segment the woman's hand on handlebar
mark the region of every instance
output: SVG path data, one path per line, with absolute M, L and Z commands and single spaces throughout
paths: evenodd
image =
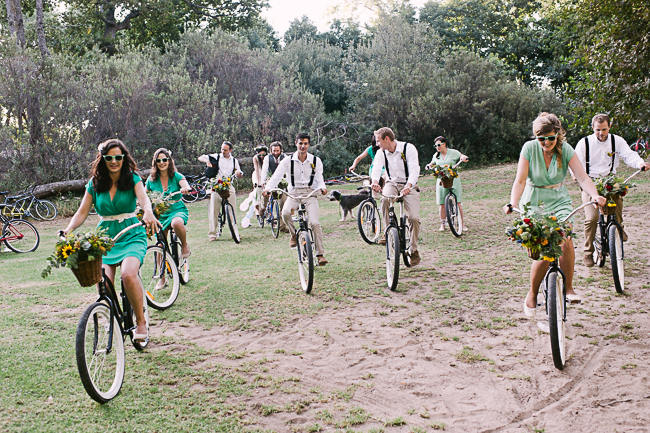
M 154 234 L 161 226 L 160 222 L 156 219 L 152 211 L 150 210 L 145 211 L 143 216 L 143 220 L 142 220 L 148 234 Z
M 504 206 L 503 205 L 503 210 L 505 214 L 509 214 L 513 212 L 513 206 L 509 203 Z
M 185 195 L 191 193 L 193 189 L 193 188 L 189 187 L 182 188 L 181 187 L 180 192 Z

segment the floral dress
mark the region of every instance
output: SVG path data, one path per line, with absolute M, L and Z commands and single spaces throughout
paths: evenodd
M 460 178 L 456 177 L 454 180 L 452 188 L 443 188 L 440 178 L 436 184 L 436 200 L 439 205 L 443 205 L 448 191 L 450 189 L 453 191 L 457 198 L 458 203 L 462 203 L 462 184 Z M 458 163 L 462 154 L 458 150 L 452 149 L 447 149 L 446 155 L 442 156 L 439 152 L 435 153 L 431 161 L 431 164 L 436 164 L 441 166 L 448 165 L 451 167 Z
M 519 203 L 519 208 L 528 203 L 534 208 L 543 204 L 544 213 L 554 215 L 561 219 L 569 215 L 573 208 L 572 202 L 567 189 L 563 182 L 566 176 L 569 163 L 575 152 L 573 148 L 565 141 L 562 145 L 562 165 L 558 168 L 557 156 L 554 152 L 548 170 L 544 160 L 542 147 L 535 139 L 524 144 L 520 155 L 529 162 L 529 167 L 526 185 Z
M 188 221 L 188 210 L 184 203 L 178 194 L 170 199 L 175 202 L 160 216 L 159 221 L 161 222 L 163 230 L 165 230 L 170 227 L 172 220 L 176 217 L 180 217 L 186 225 Z M 164 190 L 159 176 L 155 181 L 148 177 L 146 184 L 146 189 L 149 191 L 154 191 L 162 193 L 164 197 L 167 197 L 181 190 L 180 181 L 186 178 L 182 174 L 175 172 L 173 177 L 168 180 L 167 190 Z
M 116 215 L 134 213 L 137 202 L 134 188 L 126 191 L 117 190 L 112 200 L 109 191 L 98 193 L 94 190 L 92 179 L 86 185 L 86 191 L 93 197 L 93 203 L 98 214 L 102 217 L 107 217 Z M 147 238 L 145 228 L 142 226 L 133 228 L 119 238 L 115 245 L 103 258 L 103 263 L 110 265 L 120 264 L 127 257 L 136 257 L 142 263 L 147 247 Z M 113 237 L 123 229 L 139 221 L 135 215 L 120 220 L 100 220 L 98 227 L 106 229 L 109 236 Z M 133 176 L 134 185 L 142 180 L 135 172 Z

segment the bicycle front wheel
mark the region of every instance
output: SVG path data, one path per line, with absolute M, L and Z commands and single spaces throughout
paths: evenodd
M 172 257 L 174 261 L 177 265 L 179 276 L 180 284 L 186 285 L 189 280 L 189 264 L 188 259 L 182 257 L 182 245 L 178 237 L 172 229 L 170 237 L 170 248 Z
M 608 234 L 609 251 L 615 288 L 617 293 L 621 294 L 624 292 L 625 284 L 624 258 L 623 235 L 623 231 L 621 227 L 615 224 L 609 225 Z
M 52 220 L 57 217 L 58 212 L 56 206 L 51 202 L 47 200 L 40 200 L 35 203 L 35 212 L 38 217 L 43 220 L 48 220 L 46 221 Z
M 399 276 L 399 265 L 400 243 L 398 229 L 391 225 L 386 232 L 386 272 L 388 288 L 392 291 L 396 290 Z
M 401 251 L 404 264 L 407 267 L 411 267 L 410 257 L 411 237 L 411 223 L 404 215 L 401 219 L 401 226 L 403 227 L 404 233 L 402 239 L 404 240 L 400 242 Z
M 461 216 L 458 207 L 457 198 L 454 193 L 451 192 L 446 195 L 445 201 L 445 208 L 447 221 L 451 231 L 454 236 L 459 237 L 462 235 L 463 224 Z
M 225 203 L 225 210 L 227 222 L 231 233 L 232 238 L 235 243 L 239 244 L 241 239 L 239 233 L 234 210 L 230 203 Z
M 566 361 L 565 321 L 565 298 L 563 277 L 558 271 L 550 271 L 546 277 L 547 301 L 547 309 L 552 356 L 555 367 L 560 370 L 564 368 Z
M 274 238 L 278 238 L 280 230 L 280 218 L 281 218 L 279 206 L 279 200 L 273 199 L 272 203 L 270 221 L 270 225 L 272 233 Z
M 158 245 L 152 245 L 148 247 L 140 269 L 140 274 L 148 304 L 155 309 L 162 310 L 169 308 L 174 303 L 178 296 L 180 283 L 179 273 L 176 265 L 171 255 Z
M 599 267 L 603 267 L 605 263 L 606 259 L 606 252 L 603 248 L 604 241 L 606 241 L 605 237 L 603 216 L 601 215 L 599 218 L 598 224 L 596 228 L 596 232 L 594 236 L 593 246 L 594 250 L 593 255 L 593 260 L 595 264 Z
M 377 208 L 375 204 L 372 200 L 365 200 L 358 209 L 357 222 L 359 231 L 362 238 L 367 244 L 375 244 L 377 241 L 381 233 L 381 219 Z
M 308 231 L 304 230 L 300 230 L 297 235 L 298 270 L 302 289 L 308 294 L 311 292 L 313 284 L 314 266 L 314 259 L 312 245 L 312 241 Z
M 182 197 L 182 201 L 186 203 L 191 203 L 196 201 L 199 197 L 199 191 L 193 187 L 191 191 L 187 194 L 183 194 Z
M 24 253 L 36 250 L 40 242 L 40 237 L 39 233 L 33 224 L 23 219 L 14 219 L 6 222 L 2 230 L 2 235 L 5 244 L 8 248 L 17 253 Z
M 99 403 L 104 403 L 111 400 L 119 393 L 123 383 L 125 363 L 124 354 L 124 344 L 121 331 L 115 316 L 111 327 L 111 313 L 109 308 L 105 303 L 97 302 L 88 307 L 82 316 L 77 326 L 75 347 L 77 366 L 82 383 L 89 396 Z

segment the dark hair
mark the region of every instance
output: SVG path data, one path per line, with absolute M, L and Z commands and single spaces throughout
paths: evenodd
M 222 145 L 224 144 L 228 145 L 231 151 L 233 149 L 233 145 L 231 142 L 227 141 L 224 141 L 223 140 Z
M 439 141 L 446 144 L 448 143 L 446 138 L 443 136 L 439 136 L 434 139 L 434 144 L 438 141 Z
M 307 139 L 311 145 L 311 139 L 309 134 L 303 132 L 296 135 L 296 142 L 297 142 L 302 139 Z
M 379 149 L 379 146 L 376 141 L 376 136 L 373 132 L 371 142 L 372 152 L 376 154 L 378 149 Z
M 168 149 L 164 148 L 158 148 L 154 153 L 152 161 L 151 173 L 150 174 L 150 179 L 157 180 L 159 176 L 159 171 L 157 165 L 157 160 L 160 154 L 163 154 L 169 158 L 169 164 L 167 170 L 168 177 L 172 178 L 176 172 L 175 164 L 173 158 L 171 157 L 171 153 Z
M 263 151 L 267 153 L 268 153 L 268 149 L 266 145 L 262 144 L 260 145 L 259 145 L 254 149 L 255 153 L 259 153 L 259 152 Z
M 112 185 L 112 181 L 110 177 L 108 169 L 104 160 L 103 156 L 107 154 L 109 150 L 115 147 L 119 147 L 124 157 L 119 178 L 117 184 L 118 189 L 122 191 L 126 191 L 134 188 L 133 173 L 137 170 L 137 166 L 129 151 L 121 140 L 117 139 L 110 139 L 101 143 L 98 147 L 98 152 L 95 159 L 91 165 L 92 184 L 94 189 L 98 193 L 109 191 Z
M 272 148 L 275 146 L 281 147 L 280 148 L 282 151 L 283 147 L 281 143 L 282 142 L 276 141 L 275 141 L 270 144 L 270 148 Z
M 607 122 L 608 128 L 611 125 L 609 116 L 605 113 L 597 113 L 592 119 L 591 123 L 592 129 L 594 124 L 595 123 Z

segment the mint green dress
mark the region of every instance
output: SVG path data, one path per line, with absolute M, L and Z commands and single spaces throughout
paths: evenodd
M 562 161 L 561 168 L 557 167 L 557 154 L 553 154 L 548 170 L 545 164 L 542 147 L 536 139 L 524 143 L 520 156 L 529 161 L 529 170 L 525 188 L 519 203 L 520 208 L 528 202 L 533 209 L 543 204 L 544 213 L 557 216 L 560 220 L 569 215 L 573 208 L 572 202 L 567 189 L 563 182 L 567 174 L 569 163 L 575 152 L 573 148 L 565 141 L 562 145 Z M 539 187 L 557 185 L 559 186 L 549 189 Z
M 439 178 L 436 184 L 436 200 L 439 205 L 443 205 L 447 194 L 448 190 L 452 190 L 455 195 L 456 195 L 458 203 L 462 203 L 462 184 L 460 178 L 456 177 L 454 180 L 452 188 L 444 188 Z M 452 149 L 447 149 L 447 153 L 444 157 L 438 153 L 433 156 L 431 163 L 443 166 L 446 164 L 452 167 L 459 162 L 462 154 L 458 150 Z
M 109 191 L 97 193 L 94 188 L 91 179 L 86 185 L 86 191 L 92 196 L 94 206 L 99 216 L 109 216 L 127 213 L 131 213 L 135 211 L 137 200 L 134 189 L 126 191 L 117 190 L 113 199 L 111 200 Z M 103 263 L 110 265 L 120 264 L 127 257 L 136 257 L 142 263 L 147 247 L 147 239 L 145 227 L 141 226 L 132 229 L 119 238 L 117 242 L 114 246 L 103 258 Z M 99 222 L 98 227 L 105 228 L 109 236 L 113 237 L 123 229 L 140 221 L 134 216 L 120 221 L 115 220 L 111 221 L 104 220 Z M 141 182 L 141 178 L 134 172 L 133 177 L 134 184 Z
M 161 215 L 159 219 L 162 225 L 163 230 L 166 230 L 171 224 L 174 217 L 181 217 L 186 225 L 188 221 L 188 210 L 181 198 L 180 193 L 171 198 L 171 201 L 178 200 L 170 206 L 168 210 Z M 176 192 L 180 191 L 180 181 L 186 178 L 182 174 L 175 172 L 173 177 L 168 180 L 167 190 L 164 190 L 159 176 L 155 181 L 148 177 L 146 184 L 147 191 L 154 191 L 163 193 L 164 198 Z

